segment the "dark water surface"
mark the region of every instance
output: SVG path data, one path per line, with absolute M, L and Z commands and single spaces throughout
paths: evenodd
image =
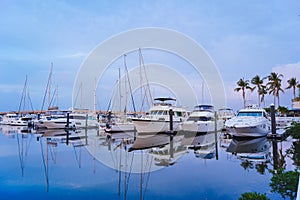
M 173 137 L 166 135 L 134 135 L 134 133 L 120 133 L 109 136 L 99 130 L 84 130 L 72 132 L 68 135 L 63 131 L 54 131 L 23 133 L 19 127 L 0 126 L 0 189 L 1 199 L 103 199 L 238 199 L 242 193 L 249 192 L 265 193 L 271 199 L 282 199 L 281 195 L 271 191 L 270 183 L 273 175 L 272 170 L 284 166 L 286 171 L 296 169 L 294 162 L 285 151 L 292 146 L 292 139 L 281 142 L 272 142 L 263 137 L 249 140 L 224 139 L 222 132 L 216 136 L 214 133 L 197 135 L 180 133 Z

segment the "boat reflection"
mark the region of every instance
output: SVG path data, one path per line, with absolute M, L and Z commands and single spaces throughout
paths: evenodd
M 245 160 L 255 162 L 266 162 L 270 161 L 271 154 L 270 151 L 270 146 L 271 146 L 266 137 L 262 137 L 258 138 L 251 139 L 247 138 L 243 139 L 237 138 L 233 138 L 226 151 L 232 153 L 232 154 L 237 156 L 238 159 Z
M 139 150 L 148 149 L 148 154 L 152 156 L 154 159 L 154 164 L 157 166 L 169 166 L 175 164 L 179 157 L 184 154 L 187 153 L 187 147 L 182 144 L 182 141 L 184 137 L 183 135 L 179 135 L 173 136 L 175 135 L 159 134 L 154 134 L 150 135 L 140 135 L 137 137 L 129 151 L 134 151 Z
M 185 145 L 194 152 L 196 158 L 207 159 L 211 159 L 216 157 L 217 160 L 218 154 L 218 148 L 217 143 L 218 145 L 218 140 L 222 132 L 218 132 L 200 133 L 195 134 L 190 132 L 184 132 L 184 136 L 185 135 L 183 144 Z

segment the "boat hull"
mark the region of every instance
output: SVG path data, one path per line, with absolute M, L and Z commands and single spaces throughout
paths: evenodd
M 105 132 L 111 133 L 124 132 L 133 132 L 135 129 L 134 124 L 130 123 L 131 124 L 117 124 L 111 125 L 108 127 L 106 127 L 104 128 Z
M 260 137 L 265 136 L 269 133 L 271 129 L 271 125 L 269 124 L 260 124 L 262 125 L 250 126 L 241 126 L 227 127 L 227 128 L 233 136 L 240 137 Z
M 187 122 L 183 122 L 182 126 L 182 130 L 184 131 L 193 132 L 204 133 L 218 131 L 222 130 L 223 126 L 223 122 L 218 120 L 216 128 L 215 126 L 215 122 L 205 122 L 195 121 L 197 122 L 191 121 L 185 121 Z
M 132 121 L 138 133 L 161 133 L 170 131 L 170 122 L 168 121 L 153 120 L 143 119 L 132 119 Z M 182 122 L 177 121 L 173 121 L 173 131 L 179 131 L 181 126 L 181 124 Z

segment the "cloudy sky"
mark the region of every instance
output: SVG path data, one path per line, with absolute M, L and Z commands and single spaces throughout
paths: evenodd
M 292 77 L 300 78 L 300 1 L 296 0 L 284 1 L 280 0 L 264 1 L 259 0 L 197 1 L 155 1 L 109 1 L 44 1 L 40 0 L 22 1 L 0 0 L 0 111 L 18 110 L 26 74 L 28 78 L 28 89 L 34 109 L 40 109 L 42 104 L 49 73 L 51 61 L 53 64 L 53 88 L 58 85 L 59 107 L 68 108 L 72 106 L 72 99 L 73 85 L 78 71 L 81 65 L 96 46 L 109 38 L 122 32 L 137 28 L 150 27 L 155 27 L 171 29 L 186 35 L 194 40 L 204 48 L 216 65 L 223 80 L 227 96 L 227 105 L 236 109 L 242 107 L 241 93 L 232 92 L 239 78 L 251 79 L 257 74 L 263 77 L 274 71 L 284 74 L 283 87 L 286 87 L 286 80 Z M 105 81 L 99 81 L 97 93 L 97 104 L 99 109 L 105 109 L 112 94 L 111 89 L 107 86 L 114 84 L 117 78 L 118 60 L 106 74 Z M 188 78 L 197 93 L 201 94 L 202 82 L 201 78 L 193 75 L 193 71 L 183 64 L 181 68 L 175 65 L 175 70 Z M 147 51 L 143 55 L 145 63 L 157 63 L 169 58 L 173 61 L 165 61 L 161 64 L 176 65 L 172 56 L 157 52 Z M 291 108 L 292 91 L 288 90 L 281 97 L 281 104 Z M 130 63 L 135 58 L 134 53 L 128 56 L 129 68 L 138 65 L 138 61 Z M 256 92 L 246 94 L 249 102 L 256 103 Z M 270 95 L 267 100 L 268 105 L 273 99 Z M 209 92 L 205 91 L 205 97 L 209 96 Z M 201 104 L 201 95 L 197 95 Z M 110 80 L 110 84 L 104 85 Z

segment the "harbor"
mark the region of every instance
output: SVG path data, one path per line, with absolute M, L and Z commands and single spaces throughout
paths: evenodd
M 19 198 L 21 194 L 27 196 L 35 193 L 34 198 L 52 199 L 61 196 L 72 199 L 96 197 L 108 199 L 136 199 L 140 197 L 154 199 L 180 199 L 184 198 L 195 199 L 209 197 L 215 199 L 237 199 L 240 194 L 250 190 L 267 194 L 272 199 L 281 199 L 281 193 L 271 192 L 271 176 L 277 176 L 271 172 L 281 167 L 292 170 L 297 162 L 296 157 L 286 153 L 288 149 L 297 148 L 291 138 L 277 143 L 264 138 L 238 140 L 225 138 L 223 133 L 213 134 L 196 134 L 179 133 L 171 140 L 169 135 L 164 134 L 145 136 L 137 135 L 135 139 L 133 133 L 113 134 L 109 135 L 96 129 L 66 132 L 57 130 L 52 132 L 36 133 L 23 133 L 17 127 L 1 126 L 0 130 L 1 156 L 1 194 L 8 198 Z M 230 189 L 238 184 L 240 186 L 234 190 Z M 21 191 L 11 193 L 11 189 Z M 162 182 L 161 177 L 165 177 Z

